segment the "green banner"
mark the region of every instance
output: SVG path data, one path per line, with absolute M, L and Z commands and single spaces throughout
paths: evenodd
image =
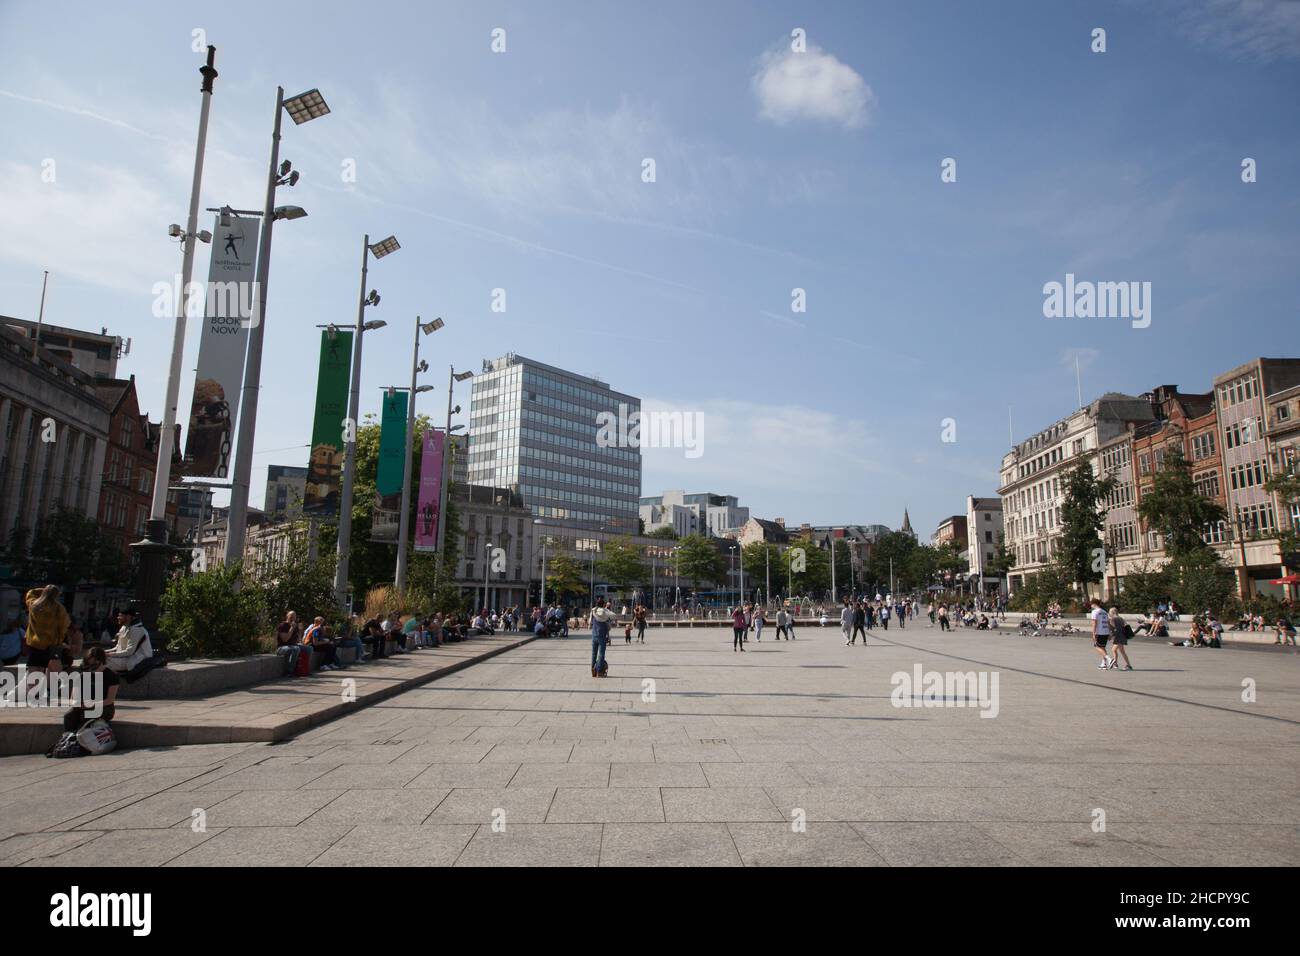
M 379 495 L 385 497 L 400 494 L 404 480 L 407 420 L 407 391 L 395 391 L 384 395 L 376 487 Z
M 346 423 L 350 381 L 350 366 L 353 332 L 324 330 L 321 336 L 321 346 L 310 456 L 304 501 L 304 512 L 320 515 L 336 515 L 339 507 L 341 477 L 345 453 L 345 432 L 350 429 L 355 440 L 355 423 Z

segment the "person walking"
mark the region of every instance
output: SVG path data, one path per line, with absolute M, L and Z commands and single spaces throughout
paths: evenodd
M 788 641 L 787 630 L 789 616 L 784 606 L 778 609 L 776 620 L 776 639 L 782 639 L 783 635 Z
M 853 606 L 853 629 L 850 643 L 856 643 L 856 638 L 860 632 L 865 646 L 866 642 L 865 620 L 866 620 L 864 605 L 859 601 Z
M 738 651 L 744 651 L 743 645 L 747 628 L 744 611 L 741 607 L 737 606 L 732 612 L 733 634 L 733 652 Z
M 755 629 L 756 641 L 761 641 L 761 635 L 765 622 L 765 610 L 760 606 L 756 606 L 753 615 L 753 622 Z
M 1110 636 L 1109 616 L 1105 610 L 1101 608 L 1100 599 L 1094 598 L 1090 600 L 1091 610 L 1089 614 L 1092 624 L 1093 648 L 1099 653 L 1102 659 L 1098 665 L 1098 669 L 1108 669 L 1112 663 L 1112 659 L 1107 654 L 1107 646 Z
M 890 611 L 888 603 L 882 603 L 879 608 L 879 621 L 883 629 L 887 631 L 889 626 Z
M 592 657 L 591 668 L 593 677 L 603 677 L 607 675 L 606 653 L 612 625 L 617 621 L 616 615 L 606 607 L 606 599 L 602 597 L 597 600 L 590 614 L 592 641 Z
M 1110 607 L 1108 614 L 1108 622 L 1111 634 L 1112 648 L 1112 660 L 1110 665 L 1112 669 L 1119 669 L 1118 658 L 1122 655 L 1125 661 L 1125 666 L 1121 669 L 1129 671 L 1133 670 L 1127 652 L 1127 644 L 1132 631 L 1120 614 L 1117 607 Z
M 854 609 L 846 598 L 841 608 L 840 623 L 840 627 L 845 639 L 845 647 L 853 643 L 851 635 L 853 623 Z
M 635 626 L 639 643 L 644 643 L 647 624 L 647 608 L 643 605 L 638 604 L 634 612 L 634 618 Z
M 937 613 L 937 617 L 941 632 L 950 631 L 950 624 L 948 610 L 946 604 L 940 604 Z

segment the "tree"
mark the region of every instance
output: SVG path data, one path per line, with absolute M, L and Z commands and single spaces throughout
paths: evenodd
M 1181 607 L 1192 614 L 1199 614 L 1207 609 L 1220 617 L 1236 600 L 1236 582 L 1234 572 L 1223 565 L 1218 556 L 1211 548 L 1204 548 L 1181 554 L 1171 560 L 1165 570 L 1170 580 L 1172 596 Z
M 780 551 L 775 545 L 762 541 L 756 541 L 742 547 L 741 552 L 741 562 L 747 582 L 752 582 L 753 585 L 765 587 L 771 570 L 775 570 L 780 576 L 782 567 Z
M 556 599 L 562 601 L 570 595 L 579 593 L 586 589 L 586 579 L 572 557 L 566 553 L 561 552 L 548 562 L 546 580 L 547 589 Z
M 727 566 L 725 559 L 710 539 L 696 532 L 681 539 L 674 553 L 673 564 L 678 575 L 691 581 L 694 593 L 699 591 L 700 582 L 719 583 L 726 580 Z
M 1105 521 L 1106 509 L 1103 502 L 1113 489 L 1115 480 L 1109 478 L 1099 479 L 1088 460 L 1083 459 L 1065 473 L 1064 486 L 1064 499 L 1061 509 L 1062 533 L 1057 543 L 1055 559 L 1077 585 L 1081 600 L 1087 600 L 1087 584 L 1102 580 L 1104 549 L 1101 534 Z
M 237 562 L 173 579 L 168 583 L 161 599 L 160 629 L 168 634 L 170 647 L 190 656 L 231 657 L 247 656 L 262 651 L 259 635 L 266 624 L 260 588 L 241 580 L 242 564 Z
M 1154 476 L 1152 489 L 1144 495 L 1138 506 L 1139 517 L 1149 527 L 1159 531 L 1163 536 L 1167 553 L 1173 559 L 1199 552 L 1212 550 L 1203 537 L 1208 526 L 1226 519 L 1226 511 L 1216 503 L 1197 492 L 1190 467 L 1178 448 L 1168 450 L 1162 466 Z
M 1279 496 L 1286 512 L 1291 506 L 1300 501 L 1300 476 L 1289 470 L 1271 477 L 1265 483 L 1264 487 L 1268 491 Z M 1278 533 L 1278 542 L 1284 564 L 1294 574 L 1300 567 L 1300 530 L 1293 522 L 1292 526 Z M 1295 468 L 1295 462 L 1291 462 L 1289 468 Z
M 652 531 L 646 536 L 649 537 L 675 541 L 679 538 L 674 528 L 668 525 L 664 525 Z
M 10 544 L 11 559 L 21 570 L 20 575 L 30 580 L 57 584 L 65 591 L 70 591 L 83 581 L 116 586 L 127 583 L 129 576 L 126 560 L 116 544 L 104 534 L 96 521 L 78 512 L 60 507 L 37 523 L 29 549 L 23 551 L 17 534 Z
M 641 583 L 646 580 L 649 571 L 644 561 L 642 549 L 632 543 L 630 537 L 624 536 L 606 542 L 603 555 L 596 563 L 599 573 L 608 583 L 613 585 L 620 591 L 624 591 L 633 585 Z
M 900 585 L 912 583 L 906 569 L 910 558 L 919 545 L 911 535 L 896 531 L 892 531 L 880 536 L 872 552 L 868 568 L 872 580 L 877 583 L 878 590 L 882 588 L 888 590 L 891 584 L 891 558 L 892 562 L 893 581 Z
M 985 563 L 985 572 L 999 576 L 1005 576 L 1016 564 L 1016 554 L 1005 545 L 1005 535 L 998 533 L 992 559 Z
M 313 560 L 310 556 L 310 543 L 304 535 L 291 540 L 285 559 L 271 568 L 251 585 L 261 590 L 260 599 L 270 620 L 277 620 L 290 610 L 296 611 L 300 620 L 310 622 L 316 615 L 336 624 L 341 618 L 334 591 L 335 556 L 333 552 L 324 552 Z
M 782 567 L 794 594 L 811 595 L 828 590 L 830 586 L 830 560 L 829 551 L 817 547 L 808 536 L 794 540 L 782 555 Z

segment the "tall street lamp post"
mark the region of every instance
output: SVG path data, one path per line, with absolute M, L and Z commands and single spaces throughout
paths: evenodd
M 467 380 L 473 376 L 473 371 L 455 372 L 454 366 L 449 366 L 448 395 L 446 425 L 444 436 L 442 474 L 440 493 L 437 551 L 437 565 L 435 569 L 435 588 L 440 580 L 442 568 L 447 520 L 446 516 L 448 500 L 448 492 L 451 479 L 450 475 L 452 431 L 451 416 L 460 411 L 460 407 L 452 404 L 455 383 Z
M 358 426 L 360 380 L 363 336 L 366 331 L 379 329 L 387 325 L 383 320 L 364 321 L 364 311 L 367 306 L 376 307 L 380 301 L 380 295 L 372 289 L 368 296 L 366 290 L 369 254 L 378 260 L 400 249 L 400 243 L 392 235 L 372 245 L 367 234 L 363 238 L 363 249 L 360 290 L 352 353 L 348 417 L 344 423 L 344 436 L 345 456 L 342 479 L 335 585 L 336 599 L 340 607 L 344 607 L 347 599 L 353 499 L 356 463 L 356 434 Z
M 150 515 L 144 539 L 132 545 L 140 557 L 139 602 L 144 624 L 151 630 L 155 629 L 166 570 L 166 556 L 169 549 L 166 522 L 166 502 L 169 485 L 189 295 L 198 222 L 199 202 L 211 99 L 217 72 L 215 68 L 215 45 L 207 48 L 207 62 L 201 69 L 201 107 L 187 224 L 183 233 L 174 225 L 169 232 L 181 238 L 183 247 L 182 284 L 177 300 L 177 313 L 173 331 L 172 351 L 167 382 L 164 416 L 160 432 Z M 40 336 L 38 329 L 33 341 L 33 353 Z M 43 284 L 42 313 L 45 293 Z
M 317 89 L 312 89 L 285 100 L 283 87 L 277 87 L 275 114 L 265 202 L 261 227 L 255 283 L 255 311 L 251 324 L 246 356 L 228 522 L 225 560 L 228 566 L 242 559 L 244 548 L 254 440 L 260 388 L 260 376 L 266 323 L 265 319 L 273 222 L 277 219 L 300 218 L 306 214 L 300 207 L 275 207 L 276 187 L 283 185 L 296 186 L 299 176 L 287 159 L 282 165 L 279 160 L 282 113 L 286 111 L 297 126 L 329 113 L 329 107 Z
M 408 408 L 404 470 L 399 523 L 399 535 L 395 582 L 398 593 L 405 593 L 407 580 L 407 539 L 409 528 L 409 511 L 411 492 L 415 410 L 415 400 L 419 393 L 433 390 L 433 386 L 426 385 L 417 387 L 416 380 L 417 373 L 428 370 L 428 364 L 419 360 L 419 340 L 421 334 L 431 334 L 445 325 L 440 317 L 429 323 L 422 323 L 417 315 L 414 343 L 410 393 Z

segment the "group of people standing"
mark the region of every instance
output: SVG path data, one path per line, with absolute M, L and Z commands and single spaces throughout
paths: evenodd
M 840 616 L 840 627 L 845 639 L 845 646 L 856 644 L 857 635 L 861 634 L 865 646 L 867 633 L 878 625 L 887 631 L 892 617 L 902 629 L 905 625 L 906 620 L 915 615 L 915 603 L 910 599 L 900 599 L 893 601 L 878 598 L 873 601 L 864 599 L 857 600 L 847 599 L 842 604 Z

